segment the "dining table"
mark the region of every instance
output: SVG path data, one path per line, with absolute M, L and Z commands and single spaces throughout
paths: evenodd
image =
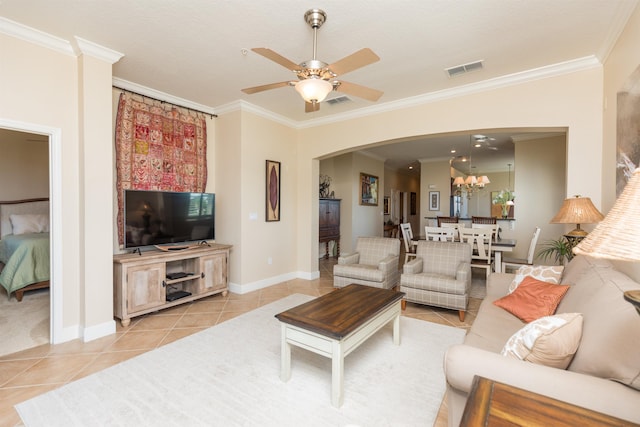
M 517 239 L 497 239 L 493 241 L 491 248 L 494 253 L 494 273 L 502 273 L 502 252 L 512 252 L 517 244 Z
M 502 238 L 498 239 L 493 239 L 491 248 L 494 255 L 494 273 L 502 273 L 502 252 L 512 252 L 516 246 L 517 242 L 517 239 L 505 239 Z M 414 238 L 412 242 L 413 245 L 417 245 L 420 240 L 424 241 L 424 238 Z

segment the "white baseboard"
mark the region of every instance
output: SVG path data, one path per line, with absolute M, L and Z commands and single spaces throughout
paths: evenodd
M 84 328 L 83 335 L 83 342 L 87 342 L 113 334 L 116 332 L 116 325 L 114 320 L 112 320 L 90 327 Z
M 79 325 L 73 325 L 73 326 L 62 328 L 59 333 L 55 334 L 55 338 L 52 344 L 58 344 L 66 342 L 71 341 L 80 337 L 80 329 Z
M 286 281 L 295 279 L 297 278 L 307 280 L 314 280 L 320 277 L 319 271 L 309 273 L 305 272 L 294 272 L 272 277 L 254 282 L 241 285 L 236 283 L 229 282 L 229 291 L 238 294 L 243 294 L 257 290 L 266 288 Z

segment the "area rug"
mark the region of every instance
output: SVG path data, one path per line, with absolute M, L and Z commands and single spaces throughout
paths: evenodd
M 280 326 L 275 314 L 312 299 L 308 296 L 295 294 L 72 383 L 19 404 L 16 408 L 26 426 L 83 426 L 96 425 L 141 426 L 428 426 L 434 423 L 444 392 L 443 355 L 447 348 L 462 341 L 464 330 L 405 317 L 401 317 L 401 346 L 393 345 L 391 324 L 380 330 L 345 359 L 344 405 L 337 409 L 330 404 L 331 360 L 293 346 L 291 379 L 287 383 L 280 381 Z
M 49 300 L 50 296 L 49 289 L 36 290 L 24 294 L 22 302 L 18 302 L 14 295 L 8 300 L 6 290 L 0 286 L 0 356 L 4 356 L 44 344 L 49 343 L 50 315 Z

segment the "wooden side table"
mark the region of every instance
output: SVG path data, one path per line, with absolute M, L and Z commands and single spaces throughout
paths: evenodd
M 515 425 L 532 427 L 563 426 L 583 426 L 587 425 L 610 426 L 637 426 L 636 424 L 535 393 L 477 376 L 474 376 L 473 385 L 466 404 L 460 425 L 462 427 Z

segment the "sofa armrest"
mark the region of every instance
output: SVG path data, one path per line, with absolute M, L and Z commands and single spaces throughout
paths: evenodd
M 403 265 L 403 274 L 417 274 L 422 272 L 423 268 L 423 262 L 422 258 L 414 258 L 414 259 Z
M 399 258 L 397 255 L 390 255 L 381 260 L 378 264 L 378 269 L 387 272 L 398 268 Z
M 503 296 L 508 294 L 508 289 L 516 274 L 508 273 L 494 273 L 489 276 L 486 284 L 487 290 L 487 295 L 492 295 Z
M 356 252 L 355 253 L 347 254 L 343 255 L 338 258 L 338 264 L 357 264 L 359 260 L 359 254 L 360 253 Z
M 456 270 L 456 279 L 457 281 L 466 282 L 471 282 L 471 274 L 470 263 L 466 262 L 461 262 L 458 266 Z
M 462 344 L 450 347 L 445 355 L 444 362 L 445 375 L 448 386 L 453 389 L 452 394 L 463 395 L 469 393 L 474 375 L 477 375 L 586 408 L 636 422 L 640 422 L 640 412 L 636 410 L 640 402 L 640 392 L 617 382 L 571 371 L 563 370 L 513 359 L 491 352 Z M 462 414 L 464 407 L 450 407 L 450 413 Z M 454 399 L 453 405 L 461 404 Z

